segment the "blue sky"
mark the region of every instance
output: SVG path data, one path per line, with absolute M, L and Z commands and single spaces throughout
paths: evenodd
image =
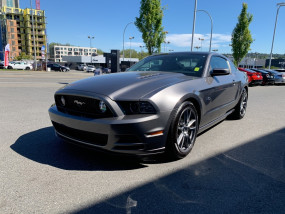
M 47 24 L 48 41 L 52 42 L 69 43 L 73 45 L 84 46 L 89 47 L 89 42 L 88 35 L 95 36 L 95 40 L 92 40 L 92 46 L 101 49 L 106 52 L 112 49 L 122 49 L 123 39 L 123 30 L 126 24 L 133 21 L 139 14 L 140 0 L 41 0 L 41 9 L 46 11 L 48 26 Z M 237 22 L 237 18 L 240 13 L 243 1 L 248 4 L 248 12 L 254 15 L 250 28 L 254 41 L 251 47 L 251 52 L 270 53 L 272 39 L 277 8 L 276 4 L 283 0 L 198 0 L 198 5 L 197 9 L 206 10 L 212 15 L 214 25 L 213 34 L 213 49 L 218 49 L 220 53 L 231 53 L 230 41 L 232 31 Z M 161 0 L 162 4 L 166 9 L 164 12 L 163 24 L 165 31 L 169 31 L 166 40 L 171 42 L 166 48 L 176 51 L 186 51 L 190 50 L 194 5 L 194 0 Z M 207 15 L 199 11 L 197 14 L 195 36 L 195 45 L 201 46 L 201 42 L 197 38 L 204 38 L 202 46 L 202 51 L 207 51 L 209 47 L 210 21 Z M 273 53 L 285 54 L 285 7 L 281 7 L 279 14 Z M 125 48 L 129 47 L 129 39 L 130 35 L 135 37 L 132 41 L 132 48 L 140 51 L 139 45 L 143 45 L 140 33 L 134 25 L 129 25 L 126 31 L 125 38 Z M 30 7 L 30 0 L 20 0 L 20 4 L 21 8 Z M 33 6 L 35 9 L 35 0 L 33 0 Z

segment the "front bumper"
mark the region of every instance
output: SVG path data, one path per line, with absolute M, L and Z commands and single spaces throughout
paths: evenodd
M 253 80 L 248 84 L 251 85 L 261 85 L 263 81 L 264 80 Z
M 141 155 L 156 154 L 164 151 L 167 136 L 169 112 L 165 112 L 154 115 L 134 115 L 100 119 L 93 119 L 80 117 L 66 114 L 58 111 L 56 106 L 52 106 L 49 110 L 49 115 L 55 129 L 57 135 L 66 141 L 80 145 L 91 147 L 95 149 L 105 150 L 118 153 Z M 152 133 L 163 130 L 163 134 L 149 135 L 149 133 Z
M 275 84 L 285 84 L 285 78 L 279 78 L 275 80 Z
M 274 85 L 275 81 L 274 79 L 269 79 L 264 81 L 263 79 L 263 84 L 266 85 L 271 85 L 269 84 Z

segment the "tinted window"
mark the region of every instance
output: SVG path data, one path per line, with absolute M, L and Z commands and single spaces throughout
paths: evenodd
M 183 53 L 181 54 L 166 54 L 147 57 L 130 68 L 129 71 L 165 71 L 169 72 L 182 73 L 186 75 L 193 76 L 201 77 L 203 72 L 207 55 L 201 54 L 195 54 Z

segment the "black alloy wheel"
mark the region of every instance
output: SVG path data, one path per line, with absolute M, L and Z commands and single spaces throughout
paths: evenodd
M 176 114 L 171 125 L 170 130 L 170 134 L 167 145 L 166 151 L 169 157 L 173 159 L 180 159 L 188 155 L 192 149 L 194 145 L 196 138 L 198 130 L 198 115 L 195 106 L 191 102 L 187 101 L 181 105 Z
M 235 110 L 231 116 L 232 116 L 232 119 L 241 119 L 245 116 L 247 107 L 248 98 L 248 94 L 246 89 L 244 88 L 242 91 L 242 93 L 239 101 L 235 108 Z

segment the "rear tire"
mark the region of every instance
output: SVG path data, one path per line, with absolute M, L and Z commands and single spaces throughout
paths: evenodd
M 8 66 L 7 69 L 13 69 L 13 67 L 12 66 Z
M 230 118 L 236 120 L 241 119 L 245 116 L 246 112 L 248 98 L 248 94 L 246 89 L 244 88 L 242 91 L 242 93 L 239 101 L 235 108 L 235 110 L 232 114 Z
M 169 134 L 166 147 L 166 152 L 167 158 L 176 160 L 183 158 L 188 155 L 191 151 L 194 145 L 196 138 L 198 130 L 198 114 L 195 107 L 192 102 L 186 101 L 180 106 L 175 115 L 173 119 L 170 127 Z
M 25 70 L 30 70 L 30 67 L 26 67 Z

